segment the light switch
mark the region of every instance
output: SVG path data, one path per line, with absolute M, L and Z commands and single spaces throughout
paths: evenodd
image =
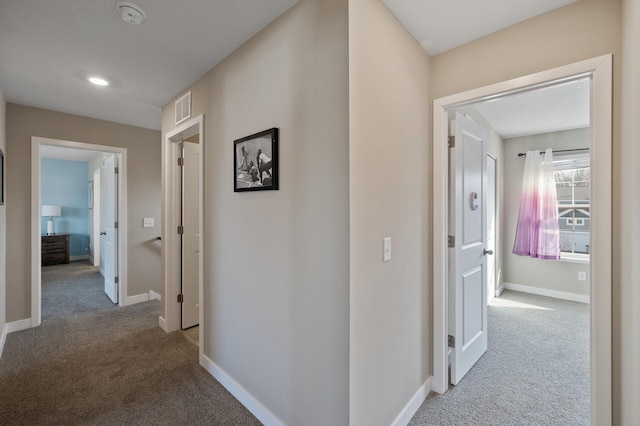
M 386 262 L 391 260 L 391 237 L 387 237 L 383 239 L 383 261 Z
M 155 226 L 154 223 L 154 218 L 143 218 L 143 227 L 146 228 L 152 228 Z
M 587 273 L 584 271 L 579 271 L 578 274 L 578 280 L 581 281 L 586 281 L 587 279 Z

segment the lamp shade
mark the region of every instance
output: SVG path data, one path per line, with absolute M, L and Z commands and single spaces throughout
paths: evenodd
M 56 217 L 61 215 L 61 208 L 60 206 L 50 205 L 43 205 L 42 208 L 42 216 L 52 217 Z

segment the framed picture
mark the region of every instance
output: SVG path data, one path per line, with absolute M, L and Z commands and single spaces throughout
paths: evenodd
M 269 190 L 279 190 L 278 177 L 278 128 L 273 128 L 234 141 L 234 192 Z
M 88 207 L 89 209 L 93 209 L 93 181 L 91 180 L 89 181 L 88 182 Z
M 4 154 L 2 150 L 0 150 L 0 205 L 4 205 Z

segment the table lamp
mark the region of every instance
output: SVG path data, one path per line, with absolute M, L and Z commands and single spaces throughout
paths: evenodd
M 53 217 L 57 217 L 61 216 L 61 207 L 53 205 L 42 205 L 42 212 L 41 216 L 45 217 L 49 217 L 47 224 L 47 235 L 55 235 L 54 224 Z

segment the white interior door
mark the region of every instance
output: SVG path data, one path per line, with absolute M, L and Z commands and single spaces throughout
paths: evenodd
M 118 237 L 117 220 L 118 222 L 117 209 L 118 184 L 117 161 L 117 156 L 114 154 L 105 158 L 101 169 L 100 188 L 100 204 L 101 218 L 100 222 L 101 230 L 101 273 L 103 270 L 104 284 L 104 290 L 107 295 L 114 303 L 118 303 L 118 270 L 117 253 Z
M 199 277 L 199 261 L 200 257 L 199 248 L 200 231 L 199 226 L 199 183 L 200 145 L 192 142 L 183 142 L 182 193 L 182 224 L 183 228 L 182 241 L 182 289 L 183 301 L 181 307 L 182 319 L 181 325 L 184 330 L 199 324 L 199 293 L 198 289 Z
M 487 153 L 487 249 L 489 252 L 496 253 L 497 215 L 496 216 L 497 164 L 497 160 Z M 496 254 L 487 257 L 487 304 L 490 304 L 496 295 L 497 276 L 496 259 Z
M 486 226 L 487 204 L 486 199 L 487 177 L 486 133 L 484 129 L 457 112 L 455 121 L 451 125 L 455 143 L 450 150 L 450 163 L 451 183 L 449 200 L 450 204 L 450 234 L 453 238 L 453 247 L 449 249 L 449 328 L 448 333 L 452 338 L 450 381 L 455 386 L 487 350 L 487 325 L 486 270 L 487 260 L 486 251 L 487 237 Z

